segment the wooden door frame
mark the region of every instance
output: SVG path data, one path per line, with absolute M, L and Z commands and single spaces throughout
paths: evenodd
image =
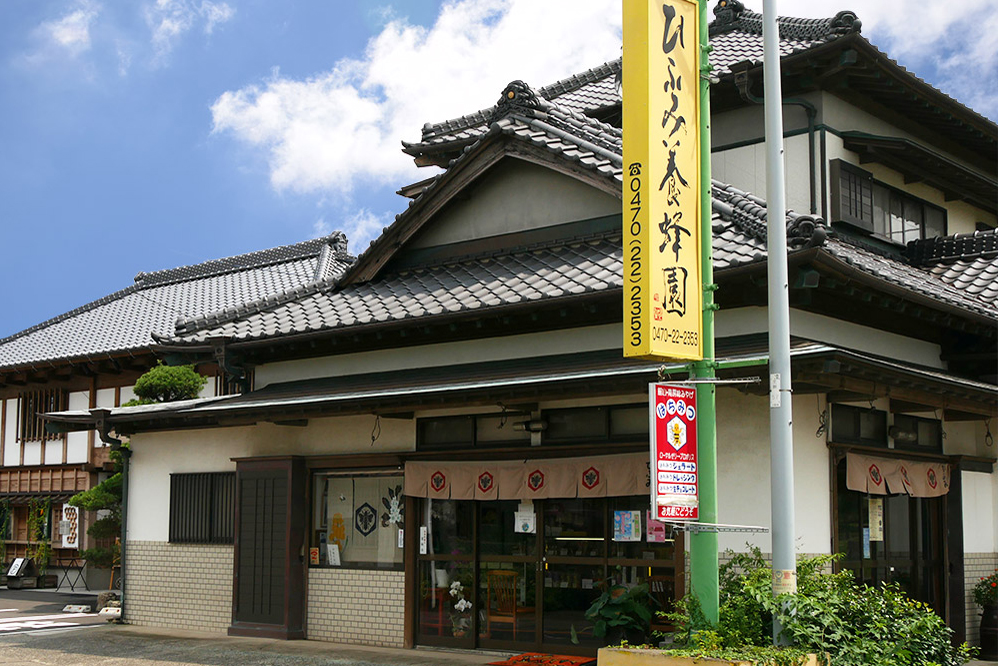
M 299 456 L 236 459 L 236 500 L 234 530 L 232 612 L 228 635 L 235 636 L 250 636 L 288 640 L 305 638 L 305 576 L 308 564 L 304 555 L 306 512 L 309 504 L 306 493 L 307 477 L 305 459 Z M 241 475 L 256 472 L 278 472 L 287 476 L 287 499 L 284 553 L 285 557 L 282 611 L 282 622 L 278 624 L 238 621 L 236 617 L 239 589 L 239 572 L 240 554 L 244 546 L 240 538 L 242 491 Z

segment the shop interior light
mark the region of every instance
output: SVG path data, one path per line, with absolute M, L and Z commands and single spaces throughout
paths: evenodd
M 903 429 L 897 426 L 891 426 L 888 431 L 889 436 L 896 441 L 911 443 L 916 442 L 918 437 L 917 432 Z

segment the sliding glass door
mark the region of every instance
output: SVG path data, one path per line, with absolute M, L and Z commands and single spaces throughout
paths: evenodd
M 417 641 L 422 644 L 589 654 L 602 644 L 584 613 L 608 586 L 651 583 L 650 603 L 653 611 L 670 609 L 677 589 L 681 589 L 683 550 L 680 535 L 672 536 L 655 522 L 649 534 L 647 495 L 631 497 L 547 499 L 525 506 L 516 501 L 420 500 L 420 551 L 418 555 Z

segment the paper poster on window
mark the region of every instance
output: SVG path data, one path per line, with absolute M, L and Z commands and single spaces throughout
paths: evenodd
M 514 531 L 517 533 L 523 533 L 532 534 L 536 533 L 536 515 L 534 511 L 530 510 L 526 511 L 518 511 L 514 512 Z
M 646 514 L 646 522 L 647 526 L 646 535 L 646 541 L 649 543 L 664 543 L 668 542 L 668 532 L 666 523 L 656 520 L 649 510 Z
M 882 497 L 868 497 L 869 523 L 870 542 L 880 542 L 884 541 L 884 506 Z
M 326 481 L 327 485 L 325 494 L 327 530 L 325 537 L 328 545 L 335 545 L 342 562 L 386 562 L 401 561 L 398 543 L 399 529 L 404 522 L 404 509 L 401 477 L 339 477 L 329 476 Z
M 327 544 L 327 561 L 330 566 L 341 566 L 340 550 L 337 544 L 333 543 L 331 544 Z
M 640 541 L 642 535 L 641 518 L 641 511 L 623 510 L 625 511 L 614 511 L 613 540 L 620 542 L 633 542 Z

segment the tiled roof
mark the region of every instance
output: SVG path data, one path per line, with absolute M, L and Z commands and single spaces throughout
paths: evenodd
M 326 284 L 343 273 L 354 259 L 346 251 L 346 238 L 339 231 L 328 237 L 178 268 L 136 275 L 133 285 L 6 338 L 0 341 L 0 369 L 47 366 L 63 360 L 88 359 L 135 350 L 149 349 L 153 342 L 151 333 L 172 333 L 178 318 L 202 315 L 289 291 L 319 279 Z
M 977 299 L 998 307 L 998 230 L 993 229 L 985 231 L 977 231 L 971 234 L 961 234 L 945 237 L 920 240 L 908 244 L 907 251 L 912 263 L 921 267 L 946 284 Z
M 586 114 L 619 104 L 621 99 L 618 83 L 621 71 L 621 59 L 616 59 L 539 89 L 539 95 L 563 108 Z M 729 73 L 731 64 L 743 61 L 761 62 L 763 54 L 762 29 L 762 14 L 743 10 L 734 21 L 722 24 L 720 16 L 710 25 L 711 65 L 717 74 Z M 786 55 L 813 47 L 859 28 L 859 23 L 851 12 L 841 12 L 835 17 L 824 19 L 779 18 L 781 55 Z M 409 143 L 403 142 L 405 152 L 415 155 L 439 145 L 472 141 L 486 131 L 492 109 L 487 109 L 439 123 L 428 123 L 422 127 L 422 136 L 419 142 Z
M 343 329 L 352 327 L 467 313 L 533 302 L 539 303 L 622 288 L 622 247 L 620 234 L 615 232 L 587 238 L 554 241 L 541 245 L 464 257 L 441 264 L 405 270 L 360 284 L 305 287 L 295 299 L 285 299 L 241 315 L 221 314 L 179 323 L 173 343 L 198 343 L 217 336 L 239 341 Z M 788 237 L 791 248 L 812 246 L 868 275 L 912 293 L 998 321 L 998 302 L 963 290 L 933 272 L 838 237 L 807 215 L 787 214 Z M 713 247 L 715 272 L 766 261 L 765 201 L 714 180 L 713 185 Z

